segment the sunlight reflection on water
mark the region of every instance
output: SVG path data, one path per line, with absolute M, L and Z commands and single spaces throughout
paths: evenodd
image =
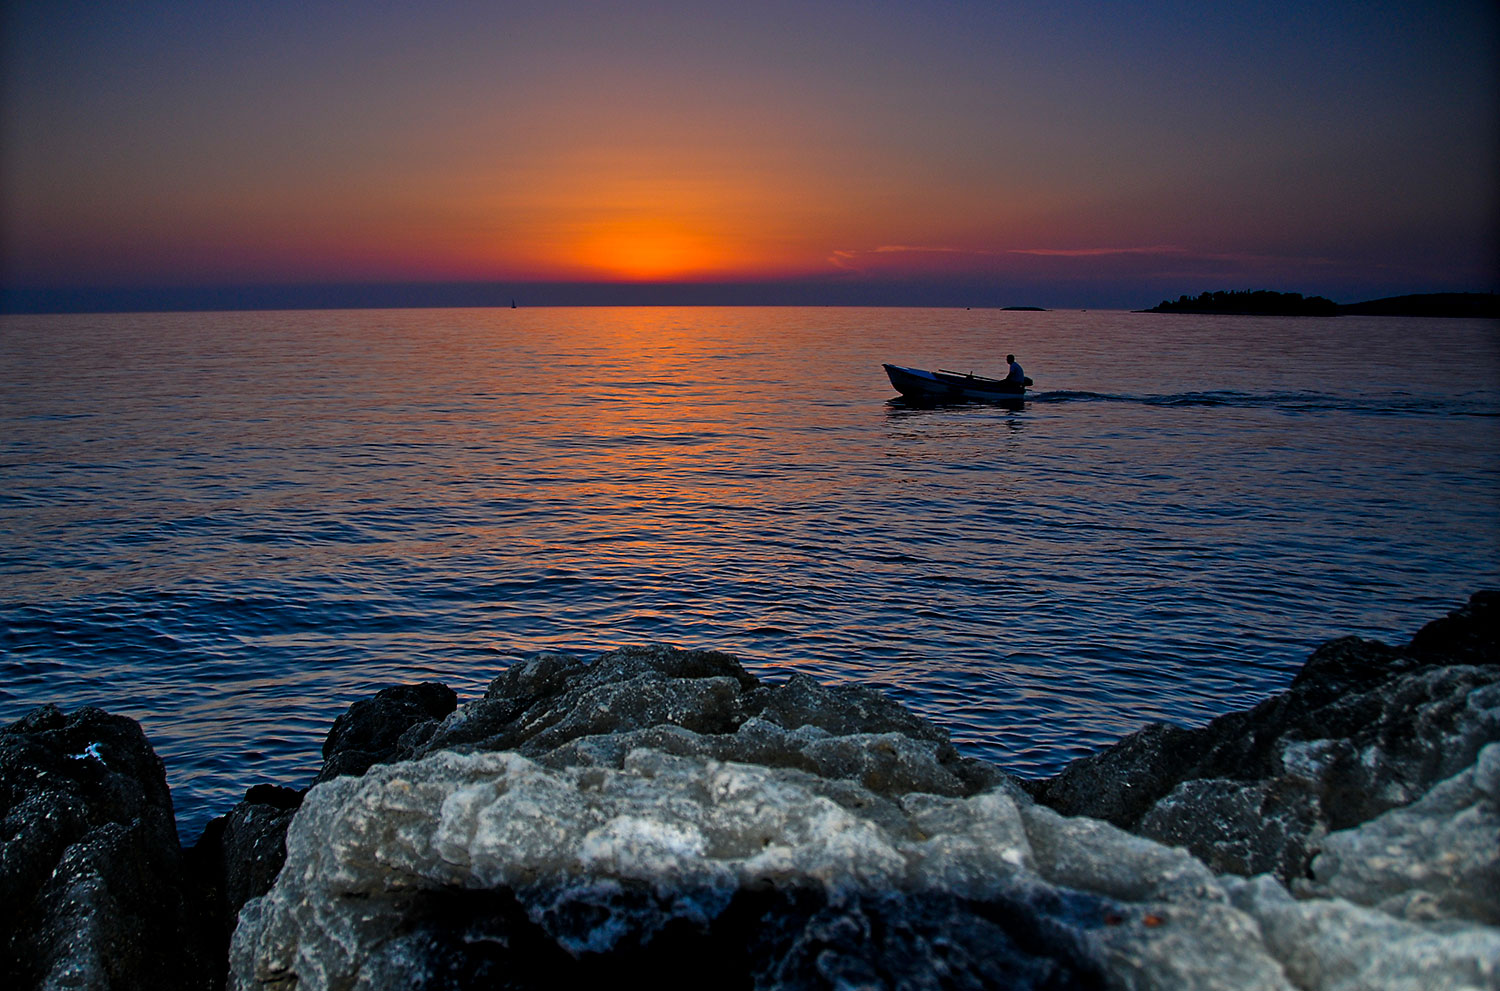
M 1341 318 L 1329 321 L 981 311 L 639 309 L 155 315 L 3 318 L 4 648 L 0 717 L 12 720 L 40 702 L 97 703 L 141 718 L 168 764 L 186 835 L 258 780 L 305 784 L 328 726 L 344 705 L 387 684 L 435 678 L 472 697 L 510 660 L 541 648 L 593 652 L 647 640 L 725 649 L 771 678 L 792 670 L 879 686 L 951 730 L 965 751 L 1038 776 L 1155 718 L 1195 723 L 1278 690 L 1317 641 L 1351 632 L 1397 640 L 1500 575 L 1497 335 L 1494 323 Z M 1019 353 L 1042 391 L 1022 410 L 891 405 L 880 362 L 993 370 L 1005 349 Z M 1420 368 L 1399 367 L 1386 357 L 1414 337 L 1426 342 Z

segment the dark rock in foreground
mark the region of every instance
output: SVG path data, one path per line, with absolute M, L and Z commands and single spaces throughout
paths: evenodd
M 1154 723 L 1107 750 L 1075 761 L 1058 776 L 1033 790 L 1039 801 L 1065 814 L 1096 817 L 1165 843 L 1185 846 L 1217 871 L 1248 875 L 1271 871 L 1286 884 L 1307 875 L 1310 860 L 1326 833 L 1359 825 L 1388 810 L 1411 803 L 1437 783 L 1473 765 L 1482 746 L 1500 738 L 1500 652 L 1495 643 L 1500 624 L 1500 593 L 1478 593 L 1464 609 L 1428 625 L 1403 649 L 1348 637 L 1317 649 L 1287 691 L 1245 712 L 1230 713 L 1194 730 Z
M 424 683 L 419 685 L 393 687 L 378 692 L 373 698 L 355 702 L 335 722 L 323 746 L 324 764 L 314 783 L 347 774 L 360 775 L 377 763 L 388 762 L 395 755 L 409 750 L 413 731 L 445 717 L 457 708 L 457 697 L 452 689 L 437 683 Z
M 212 986 L 223 967 L 211 954 L 212 937 L 200 896 L 184 872 L 164 770 L 135 721 L 87 707 L 68 715 L 47 705 L 0 731 L 0 819 L 5 841 L 0 853 L 0 968 L 9 987 L 190 989 Z
M 648 646 L 611 652 L 588 664 L 567 655 L 539 654 L 501 673 L 481 698 L 461 707 L 443 685 L 391 688 L 353 706 L 332 726 L 318 779 L 307 793 L 261 785 L 207 830 L 184 869 L 160 766 L 134 722 L 87 709 L 68 717 L 48 706 L 0 733 L 0 808 L 8 831 L 3 860 L 4 969 L 19 987 L 212 987 L 232 928 L 228 983 L 237 989 L 538 988 L 636 978 L 656 986 L 1317 990 L 1500 988 L 1500 675 L 1496 593 L 1481 594 L 1398 649 L 1349 638 L 1320 647 L 1286 693 L 1198 729 L 1153 726 L 1029 789 L 990 765 L 959 757 L 942 732 L 869 688 L 822 686 L 805 677 L 764 685 L 726 654 Z
M 244 799 L 228 813 L 211 821 L 188 855 L 189 867 L 219 922 L 218 957 L 226 952 L 240 910 L 249 899 L 263 895 L 275 881 L 285 861 L 285 834 L 306 792 L 270 785 L 258 785 L 248 790 Z
M 363 774 L 371 767 L 443 752 L 515 751 L 557 768 L 577 764 L 621 767 L 629 750 L 647 746 L 667 753 L 795 768 L 835 778 L 852 778 L 878 793 L 972 794 L 1012 779 L 990 764 L 960 756 L 942 731 L 875 691 L 859 686 L 824 686 L 801 674 L 775 687 L 763 684 L 726 653 L 634 646 L 605 654 L 589 665 L 572 655 L 540 654 L 501 672 L 482 697 L 456 712 L 454 692 L 438 684 L 393 687 L 351 705 L 335 722 L 324 745 L 324 763 L 314 783 Z M 284 838 L 302 794 L 260 785 L 227 815 L 212 821 L 195 848 L 196 862 L 229 930 L 245 902 L 268 892 L 285 859 Z
M 850 778 L 885 796 L 912 791 L 951 795 L 972 794 L 1011 779 L 990 764 L 960 756 L 942 731 L 874 690 L 855 685 L 825 686 L 800 673 L 780 685 L 763 685 L 728 654 L 648 646 L 619 649 L 588 663 L 569 655 L 544 653 L 512 666 L 492 681 L 484 696 L 446 718 L 411 723 L 381 751 L 364 750 L 359 757 L 381 763 L 414 759 L 441 752 L 513 751 L 551 767 L 590 765 L 620 767 L 628 751 L 645 746 L 668 753 L 794 768 L 833 778 Z M 348 762 L 334 734 L 330 736 L 319 781 L 330 780 Z
M 224 948 L 244 902 L 267 893 L 285 861 L 284 836 L 305 792 L 268 785 L 251 787 L 243 800 L 228 813 L 211 821 L 191 852 L 192 864 L 224 924 Z M 360 775 L 376 764 L 388 762 L 409 751 L 413 732 L 430 732 L 433 725 L 458 707 L 454 690 L 435 682 L 384 689 L 371 698 L 357 701 L 336 719 L 324 743 L 324 763 L 314 783 L 346 775 Z
M 765 687 L 724 654 L 643 647 L 606 654 L 593 664 L 544 654 L 508 669 L 481 699 L 442 719 L 411 724 L 363 777 L 336 776 L 311 790 L 287 837 L 288 865 L 266 896 L 246 903 L 234 939 L 230 980 L 235 988 L 460 987 L 491 982 L 522 988 L 635 974 L 667 987 L 719 983 L 742 987 L 1491 988 L 1500 983 L 1499 911 L 1500 757 L 1493 596 L 1484 594 L 1401 649 L 1343 640 L 1319 650 L 1287 694 L 1198 730 L 1153 727 L 1038 788 L 1046 802 L 1083 804 L 1136 830 L 1193 845 L 1215 868 L 1180 847 L 1034 803 L 1010 778 L 953 754 L 943 734 L 868 689 L 823 687 L 805 678 Z

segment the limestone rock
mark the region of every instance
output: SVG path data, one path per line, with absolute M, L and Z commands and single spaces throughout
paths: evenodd
M 485 750 L 516 750 L 530 754 L 541 753 L 578 738 L 670 723 L 701 733 L 730 732 L 745 718 L 736 706 L 741 693 L 758 684 L 731 656 L 710 651 L 682 651 L 660 646 L 626 648 L 604 654 L 589 665 L 570 655 L 543 654 L 511 667 L 492 682 L 483 698 L 450 717 L 414 752 L 414 756 L 446 749 Z
M 1229 713 L 1198 729 L 1150 725 L 1109 749 L 1074 762 L 1058 776 L 1031 790 L 1043 803 L 1067 814 L 1095 816 L 1166 842 L 1184 845 L 1216 870 L 1246 874 L 1273 872 L 1286 883 L 1303 876 L 1323 834 L 1349 828 L 1419 798 L 1434 784 L 1471 765 L 1482 746 L 1500 739 L 1500 672 L 1495 645 L 1500 628 L 1500 593 L 1477 593 L 1464 608 L 1424 628 L 1405 649 L 1352 638 L 1334 641 L 1317 649 L 1287 691 L 1245 712 Z M 1459 663 L 1446 663 L 1443 651 L 1452 651 Z
M 1444 926 L 1422 925 L 1340 899 L 1295 900 L 1275 878 L 1265 875 L 1252 880 L 1229 883 L 1233 904 L 1255 919 L 1267 947 L 1281 962 L 1293 985 L 1306 991 L 1375 991 L 1380 988 L 1419 991 L 1471 991 L 1500 988 L 1500 930 L 1488 926 L 1469 924 Z
M 811 726 L 836 736 L 870 733 L 896 733 L 913 739 L 947 743 L 947 733 L 921 719 L 880 692 L 864 686 L 854 685 L 825 686 L 805 674 L 797 673 L 781 686 L 760 686 L 747 703 L 747 707 L 761 718 L 787 729 Z
M 763 685 L 727 654 L 654 645 L 610 651 L 589 664 L 569 655 L 542 653 L 510 667 L 494 679 L 483 697 L 455 710 L 452 691 L 440 685 L 401 686 L 353 704 L 329 732 L 319 782 L 362 773 L 379 764 L 426 755 L 509 750 L 532 756 L 547 767 L 594 766 L 619 770 L 630 752 L 647 747 L 667 755 L 747 762 L 802 770 L 830 779 L 850 780 L 884 797 L 919 792 L 966 796 L 996 785 L 1020 793 L 1013 780 L 993 766 L 959 756 L 943 732 L 873 690 L 857 686 L 824 686 L 800 675 L 781 685 Z M 263 894 L 279 871 L 283 838 L 296 803 L 257 804 L 254 788 L 246 801 L 207 830 L 199 845 L 204 874 L 217 887 L 230 927 L 246 899 Z
M 442 753 L 322 784 L 311 790 L 288 835 L 288 863 L 269 894 L 246 905 L 233 943 L 231 987 L 321 988 L 457 985 L 479 973 L 509 974 L 512 987 L 532 987 L 522 976 L 550 972 L 553 982 L 596 973 L 667 975 L 682 961 L 711 961 L 715 983 L 761 987 L 908 986 L 1004 987 L 1287 988 L 1280 967 L 1259 943 L 1254 921 L 1231 905 L 1215 877 L 1191 857 L 1095 821 L 1069 820 L 998 789 L 962 798 L 915 793 L 889 799 L 842 778 L 637 749 L 617 769 L 597 766 L 549 768 L 513 752 Z
M 1500 927 L 1500 743 L 1485 746 L 1474 766 L 1439 784 L 1415 804 L 1390 811 L 1355 828 L 1334 833 L 1323 839 L 1311 866 L 1312 879 L 1298 881 L 1293 890 L 1302 897 L 1337 897 L 1409 920 L 1470 920 Z
M 1496 596 L 1483 594 L 1400 649 L 1350 638 L 1320 647 L 1285 694 L 1197 729 L 1152 726 L 1036 789 L 1042 805 L 999 769 L 958 757 L 944 734 L 868 688 L 820 686 L 805 677 L 764 685 L 725 654 L 650 646 L 613 651 L 592 662 L 542 653 L 501 673 L 482 697 L 440 718 L 420 712 L 360 754 L 376 755 L 363 776 L 324 775 L 291 821 L 285 866 L 266 895 L 246 902 L 232 941 L 231 982 L 234 988 L 537 987 L 637 979 L 668 987 L 721 983 L 740 987 L 1267 988 L 1321 991 L 1500 988 L 1495 797 L 1500 781 L 1500 666 L 1495 663 Z
M 189 854 L 190 868 L 220 924 L 224 946 L 237 921 L 239 911 L 247 900 L 264 894 L 274 881 L 285 859 L 284 836 L 305 792 L 272 785 L 250 787 L 244 799 L 229 812 L 210 821 Z M 334 722 L 323 745 L 324 762 L 315 782 L 363 773 L 371 766 L 404 757 L 457 706 L 456 694 L 447 686 L 430 682 L 382 689 L 371 698 L 355 701 Z
M 626 752 L 642 745 L 678 754 L 796 768 L 832 777 L 850 777 L 881 793 L 929 791 L 945 794 L 969 794 L 1014 780 L 991 765 L 959 756 L 942 731 L 877 692 L 861 686 L 823 686 L 803 674 L 776 685 L 762 684 L 727 654 L 650 645 L 612 651 L 587 664 L 569 655 L 541 654 L 511 667 L 492 682 L 484 697 L 457 710 L 403 755 L 414 758 L 449 750 L 464 752 L 512 750 L 556 767 L 585 762 L 618 768 Z

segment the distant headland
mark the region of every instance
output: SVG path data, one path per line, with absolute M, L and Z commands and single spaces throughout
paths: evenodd
M 1500 317 L 1500 295 L 1492 293 L 1435 293 L 1394 296 L 1347 304 L 1340 304 L 1321 296 L 1305 297 L 1299 293 L 1287 293 L 1265 290 L 1203 292 L 1195 298 L 1183 295 L 1175 301 L 1163 301 L 1155 307 L 1137 312 L 1163 313 L 1312 316 L 1358 315 L 1491 318 Z

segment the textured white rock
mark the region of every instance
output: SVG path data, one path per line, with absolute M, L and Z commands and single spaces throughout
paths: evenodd
M 1269 949 L 1280 959 L 1293 984 L 1307 991 L 1472 991 L 1500 989 L 1500 930 L 1477 924 L 1421 925 L 1339 899 L 1295 900 L 1277 880 L 1265 875 L 1247 881 L 1229 880 L 1232 903 L 1256 919 Z
M 1223 902 L 1226 894 L 1211 871 L 1202 863 L 1181 848 L 1169 847 L 1124 831 L 1099 820 L 1082 817 L 1066 817 L 1042 806 L 1028 805 L 1021 809 L 1042 875 L 1054 883 L 1127 901 L 1172 900 L 1183 899 Z
M 1296 884 L 1297 894 L 1312 897 L 1338 897 L 1409 920 L 1465 919 L 1500 925 L 1500 806 L 1496 800 L 1496 783 L 1500 778 L 1500 744 L 1489 744 L 1481 751 L 1473 767 L 1437 784 L 1417 802 L 1385 813 L 1357 827 L 1329 834 L 1322 841 L 1322 851 L 1312 861 L 1313 879 Z
M 529 917 L 570 953 L 601 952 L 677 920 L 711 920 L 737 889 L 813 885 L 833 905 L 863 898 L 940 897 L 1059 907 L 1066 940 L 1123 988 L 1287 988 L 1279 966 L 1260 945 L 1256 922 L 1230 905 L 1219 882 L 1191 856 L 1091 820 L 1068 819 L 995 790 L 965 799 L 914 793 L 890 800 L 848 781 L 831 781 L 797 770 L 720 762 L 639 749 L 628 753 L 621 770 L 591 766 L 551 770 L 513 753 L 442 754 L 320 784 L 310 792 L 288 835 L 288 863 L 268 896 L 247 904 L 233 941 L 231 987 L 336 989 L 418 981 L 425 963 L 402 919 L 421 891 L 514 890 Z M 592 921 L 580 928 L 578 906 L 587 907 Z

